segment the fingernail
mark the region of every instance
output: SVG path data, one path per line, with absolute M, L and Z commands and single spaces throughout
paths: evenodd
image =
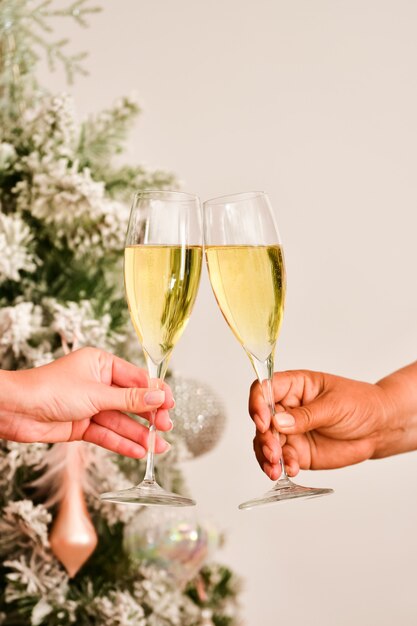
M 171 419 L 169 419 L 169 427 L 168 431 L 171 431 L 173 429 L 174 425 Z
M 155 405 L 157 406 L 160 405 L 164 402 L 165 396 L 165 392 L 162 390 L 154 390 L 148 392 L 144 395 L 144 399 L 147 405 Z
M 295 425 L 295 420 L 293 416 L 287 413 L 279 413 L 274 415 L 274 421 L 277 427 L 287 428 Z
M 273 458 L 274 454 L 272 450 L 267 446 L 266 445 L 262 447 L 262 450 L 265 457 L 270 463 L 272 466 L 274 463 Z
M 265 463 L 264 466 L 264 471 L 271 480 L 276 480 L 275 473 L 276 475 L 276 468 L 268 463 Z
M 165 445 L 163 452 L 164 453 L 171 449 L 171 444 L 166 441 L 164 441 Z

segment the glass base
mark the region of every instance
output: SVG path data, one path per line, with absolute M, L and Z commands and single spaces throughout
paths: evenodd
M 117 503 L 127 503 L 143 505 L 153 505 L 179 507 L 196 506 L 196 501 L 178 494 L 166 491 L 159 486 L 155 481 L 144 480 L 142 483 L 134 487 L 116 492 L 108 492 L 100 495 L 100 500 Z
M 261 497 L 245 502 L 239 505 L 239 509 L 248 509 L 262 505 L 270 504 L 281 501 L 304 497 L 309 498 L 319 497 L 325 495 L 333 493 L 334 489 L 324 488 L 315 488 L 305 487 L 297 485 L 287 478 L 283 478 L 278 480 L 273 488 Z

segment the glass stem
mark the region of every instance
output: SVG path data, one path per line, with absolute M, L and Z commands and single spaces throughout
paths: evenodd
M 271 419 L 276 412 L 275 407 L 273 388 L 274 359 L 272 353 L 264 362 L 249 354 L 250 359 L 252 363 L 262 388 L 264 398 L 270 411 Z M 281 469 L 280 481 L 289 481 L 282 456 L 281 455 L 279 462 Z M 271 424 L 270 428 L 273 434 L 279 439 L 279 432 L 274 427 L 271 420 Z
M 147 460 L 144 481 L 152 484 L 156 482 L 155 475 L 155 444 L 157 431 L 155 424 L 156 411 L 151 411 L 149 420 L 150 424 L 149 428 Z M 158 389 L 160 385 L 159 379 L 163 380 L 167 369 L 167 358 L 158 364 L 155 364 L 145 352 L 150 380 L 150 389 Z

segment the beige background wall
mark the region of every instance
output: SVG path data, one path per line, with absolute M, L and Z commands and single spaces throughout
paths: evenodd
M 109 104 L 115 97 L 136 90 L 145 111 L 129 145 L 129 159 L 178 171 L 186 190 L 199 192 L 202 198 L 245 190 L 265 189 L 273 200 L 286 250 L 289 289 L 285 321 L 277 355 L 279 368 L 314 368 L 371 381 L 417 357 L 417 174 L 417 3 L 413 0 L 210 0 L 143 1 L 107 0 L 104 13 L 95 18 L 89 31 L 70 30 L 75 49 L 89 49 L 91 77 L 79 80 L 73 90 L 81 116 Z M 305 484 L 335 487 L 336 495 L 315 501 L 287 503 L 247 513 L 237 512 L 236 503 L 267 489 L 269 481 L 259 472 L 251 451 L 252 431 L 246 408 L 248 387 L 253 377 L 248 362 L 218 313 L 205 277 L 195 312 L 173 361 L 178 372 L 208 381 L 223 397 L 229 414 L 227 433 L 215 452 L 184 467 L 202 515 L 216 520 L 228 533 L 228 544 L 220 556 L 245 578 L 244 611 L 247 626 L 354 626 L 414 626 L 417 622 L 417 453 L 331 472 L 300 475 Z M 51 88 L 62 89 L 61 77 L 44 75 Z

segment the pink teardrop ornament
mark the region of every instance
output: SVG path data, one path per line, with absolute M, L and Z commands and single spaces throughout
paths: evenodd
M 64 566 L 70 578 L 74 577 L 82 566 L 94 552 L 98 541 L 96 532 L 88 512 L 80 478 L 81 478 L 80 456 L 76 448 L 79 444 L 74 442 L 66 445 L 73 447 L 68 457 L 68 463 L 63 478 L 63 493 L 56 518 L 50 533 L 49 540 L 52 552 Z

